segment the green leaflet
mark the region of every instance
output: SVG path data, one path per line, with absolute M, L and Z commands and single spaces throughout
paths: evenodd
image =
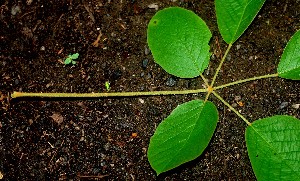
M 272 117 L 266 118 L 253 122 L 252 126 L 248 126 L 246 130 L 246 141 L 248 152 L 253 169 L 258 181 L 270 180 L 275 181 L 292 181 L 300 180 L 300 120 L 290 116 L 274 116 Z
M 233 44 L 243 33 L 251 23 L 261 8 L 265 1 L 266 0 L 216 0 L 215 3 L 218 27 L 221 34 L 226 43 L 231 44 Z
M 295 33 L 286 46 L 279 63 L 277 71 L 279 76 L 279 77 L 289 79 L 296 80 L 300 80 L 300 30 Z
M 218 119 L 218 112 L 215 105 L 211 102 L 207 101 L 206 103 L 202 100 L 194 100 L 180 105 L 175 109 L 172 112 L 167 118 L 160 123 L 150 141 L 148 152 L 148 159 L 153 169 L 159 174 L 169 170 L 194 159 L 200 155 L 208 145 L 216 127 Z
M 204 21 L 201 18 L 191 11 L 177 7 L 171 7 L 159 11 L 153 16 L 148 25 L 147 38 L 148 44 L 152 52 L 154 59 L 164 70 L 173 75 L 183 78 L 192 78 L 200 75 L 208 66 L 210 55 L 209 50 L 210 48 L 208 44 L 211 37 L 211 33 Z

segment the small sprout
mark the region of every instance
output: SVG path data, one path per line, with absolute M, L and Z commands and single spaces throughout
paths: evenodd
M 105 82 L 105 87 L 108 92 L 110 89 L 110 82 L 108 81 Z
M 75 53 L 75 54 L 70 55 L 65 59 L 64 64 L 69 65 L 67 64 L 71 64 L 75 65 L 76 63 L 76 61 L 73 61 L 79 57 L 79 53 Z

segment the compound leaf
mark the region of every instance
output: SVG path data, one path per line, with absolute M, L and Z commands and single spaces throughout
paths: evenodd
M 216 12 L 217 18 L 217 22 L 219 29 L 220 32 L 223 38 L 226 43 L 231 44 L 235 42 L 243 33 L 251 23 L 261 8 L 265 1 L 266 0 L 216 0 L 215 3 Z
M 150 141 L 148 152 L 148 159 L 153 169 L 159 174 L 174 168 L 184 163 L 192 160 L 199 156 L 204 150 L 207 147 L 216 127 L 218 119 L 218 112 L 216 106 L 212 102 L 200 100 L 194 100 L 180 105 L 175 109 L 172 112 L 169 116 L 160 123 Z
M 285 48 L 279 63 L 277 71 L 279 76 L 280 77 L 288 79 L 296 80 L 300 80 L 300 30 L 296 32 L 290 40 Z
M 148 45 L 152 52 L 155 61 L 167 72 L 173 75 L 183 78 L 192 78 L 200 75 L 207 67 L 209 62 L 210 54 L 209 50 L 210 48 L 208 44 L 212 35 L 209 29 L 203 20 L 193 12 L 179 7 L 171 7 L 159 11 L 153 16 L 148 25 L 147 36 Z
M 274 116 L 272 117 L 266 118 L 253 122 L 252 125 L 247 127 L 246 132 L 246 143 L 250 160 L 255 174 L 258 180 L 286 181 L 289 180 L 300 180 L 300 120 L 290 116 Z

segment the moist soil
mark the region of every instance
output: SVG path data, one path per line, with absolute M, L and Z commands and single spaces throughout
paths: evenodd
M 157 2 L 152 0 L 140 1 L 118 1 L 88 0 L 76 1 L 69 0 L 61 1 L 33 0 L 21 1 L 5 0 L 1 2 L 0 17 L 0 91 L 1 96 L 0 145 L 1 152 L 0 161 L 0 172 L 4 180 L 256 180 L 247 153 L 244 137 L 246 124 L 212 95 L 209 99 L 217 105 L 219 112 L 219 122 L 209 145 L 200 157 L 173 170 L 157 176 L 147 160 L 147 147 L 156 127 L 177 105 L 193 99 L 204 98 L 206 94 L 89 99 L 44 99 L 36 98 L 14 99 L 9 98 L 13 91 L 34 92 L 106 92 L 105 82 L 110 81 L 110 92 L 134 91 L 181 90 L 203 88 L 203 83 L 200 78 L 190 79 L 180 79 L 167 73 L 155 63 L 147 45 L 147 24 L 153 15 L 160 9 L 172 6 L 179 6 L 192 10 L 204 20 L 212 31 L 213 36 L 210 42 L 212 55 L 209 67 L 204 74 L 206 78 L 211 78 L 227 46 L 218 32 L 213 0 L 194 1 L 178 0 Z M 216 85 L 260 75 L 276 73 L 276 68 L 285 46 L 293 34 L 300 29 L 300 0 L 279 1 L 275 0 L 268 0 L 250 26 L 233 46 L 217 80 Z M 219 90 L 218 93 L 250 121 L 274 115 L 286 114 L 300 118 L 300 82 L 274 78 L 270 78 L 237 85 Z M 79 57 L 75 65 L 64 65 L 63 61 L 68 55 L 79 52 Z

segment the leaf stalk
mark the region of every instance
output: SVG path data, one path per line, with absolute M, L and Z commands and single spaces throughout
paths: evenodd
M 240 80 L 226 84 L 219 86 L 215 87 L 214 90 L 220 89 L 230 86 L 237 84 L 238 84 L 251 81 L 256 80 L 262 79 L 265 78 L 278 77 L 278 73 L 274 73 L 276 74 L 269 74 L 261 76 L 249 78 L 241 80 Z
M 14 92 L 11 96 L 12 98 L 27 97 L 51 97 L 55 98 L 59 97 L 64 98 L 62 97 L 69 98 L 78 98 L 87 97 L 91 98 L 104 97 L 127 97 L 142 96 L 146 96 L 165 95 L 186 94 L 195 94 L 203 92 L 207 92 L 207 90 L 205 89 L 197 89 L 193 90 L 187 90 L 171 91 L 167 91 L 139 92 L 112 92 L 106 93 L 108 92 L 102 93 L 53 93 L 42 93 L 18 92 Z
M 220 63 L 215 73 L 210 86 L 213 87 L 213 86 L 215 82 L 219 72 L 227 56 L 227 55 L 229 52 L 232 46 L 232 44 L 229 44 L 226 51 L 225 52 L 225 53 L 222 58 Z
M 251 126 L 251 123 L 242 115 L 234 108 L 227 102 L 218 94 L 214 91 L 212 91 L 212 95 L 213 94 L 231 110 L 244 121 L 247 125 Z

